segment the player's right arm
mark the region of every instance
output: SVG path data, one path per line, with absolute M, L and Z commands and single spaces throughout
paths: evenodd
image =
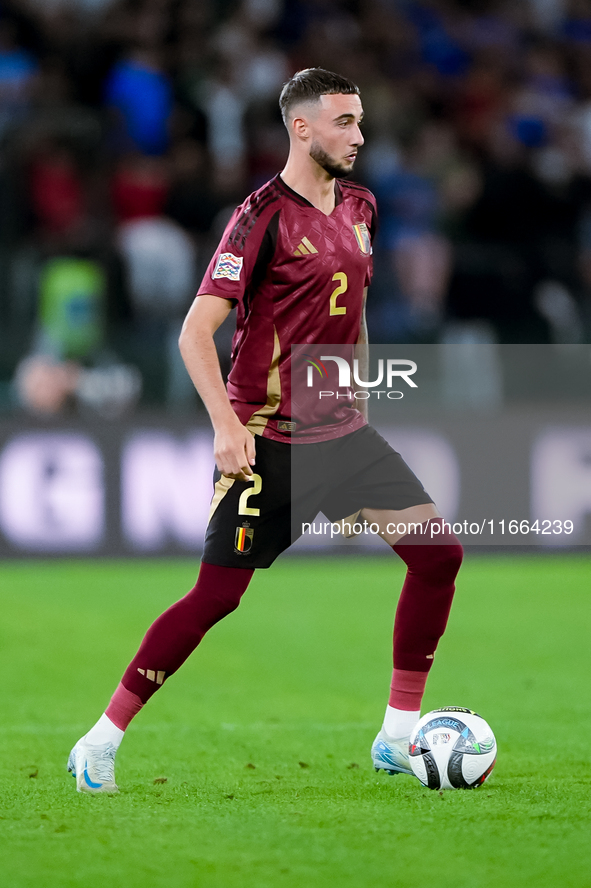
M 214 455 L 218 469 L 223 475 L 241 480 L 249 480 L 255 460 L 255 445 L 253 435 L 241 423 L 231 406 L 223 380 L 213 335 L 232 309 L 232 301 L 210 295 L 201 295 L 196 297 L 184 322 L 179 341 L 180 350 L 188 372 L 209 413 L 214 430 Z

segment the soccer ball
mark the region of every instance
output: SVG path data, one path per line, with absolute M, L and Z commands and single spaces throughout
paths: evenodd
M 492 771 L 496 760 L 497 746 L 493 732 L 485 720 L 472 710 L 459 707 L 446 707 L 428 713 L 419 720 L 411 734 L 409 749 L 410 766 L 413 772 L 424 785 L 432 789 L 474 788 L 484 783 Z

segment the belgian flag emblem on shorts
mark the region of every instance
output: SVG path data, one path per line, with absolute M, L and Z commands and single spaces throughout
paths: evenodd
M 247 526 L 241 526 L 236 528 L 235 543 L 235 552 L 238 554 L 246 554 L 251 550 L 254 533 L 254 529 Z

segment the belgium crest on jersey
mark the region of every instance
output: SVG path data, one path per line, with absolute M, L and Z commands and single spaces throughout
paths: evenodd
M 371 244 L 369 232 L 366 223 L 363 222 L 359 223 L 353 224 L 353 229 L 360 251 L 368 256 L 371 251 Z
M 246 524 L 242 526 L 236 527 L 235 544 L 235 552 L 238 554 L 245 554 L 249 552 L 251 548 L 255 530 Z

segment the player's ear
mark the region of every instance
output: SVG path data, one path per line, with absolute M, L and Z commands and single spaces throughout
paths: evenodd
M 294 137 L 300 140 L 305 140 L 309 138 L 309 124 L 305 117 L 301 116 L 295 116 L 291 122 L 291 132 Z

